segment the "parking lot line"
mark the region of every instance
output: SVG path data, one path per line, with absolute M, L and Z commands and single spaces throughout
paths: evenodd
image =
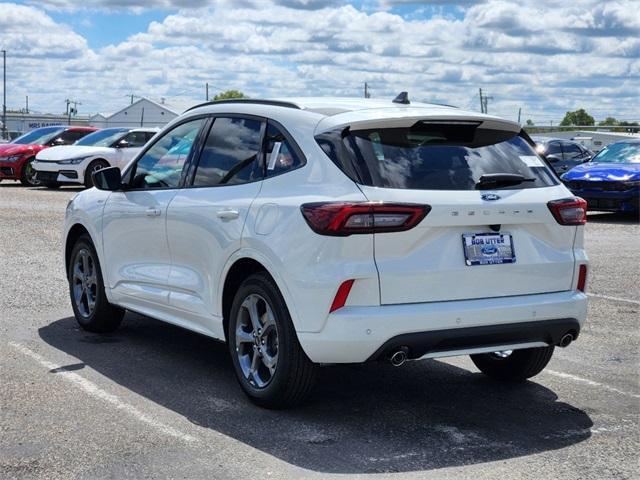
M 588 296 L 605 299 L 623 302 L 631 303 L 633 304 L 640 305 L 640 301 L 636 300 L 627 299 L 619 297 L 603 295 L 591 293 L 587 293 Z
M 627 396 L 634 398 L 640 398 L 640 395 L 627 392 L 621 390 L 602 383 L 591 380 L 574 375 L 562 372 L 560 372 L 548 369 L 544 369 L 543 372 L 560 378 L 573 380 L 573 381 L 591 386 L 600 388 L 615 393 L 622 395 Z
M 152 418 L 135 407 L 123 401 L 115 395 L 105 391 L 92 382 L 86 379 L 77 373 L 60 369 L 60 365 L 56 365 L 22 344 L 15 342 L 9 342 L 9 345 L 25 355 L 31 358 L 47 369 L 57 371 L 57 375 L 69 381 L 85 393 L 93 397 L 107 402 L 119 410 L 123 410 L 141 422 L 153 427 L 161 433 L 170 436 L 186 441 L 191 442 L 198 440 L 193 436 L 182 432 L 160 422 Z

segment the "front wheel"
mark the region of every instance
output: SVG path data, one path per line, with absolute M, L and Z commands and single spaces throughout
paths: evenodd
M 257 405 L 269 408 L 283 408 L 295 406 L 303 401 L 309 394 L 314 384 L 316 367 L 306 355 L 300 345 L 285 302 L 272 278 L 267 273 L 256 273 L 245 280 L 236 293 L 231 310 L 228 331 L 228 343 L 236 375 L 242 388 L 249 398 Z
M 37 172 L 33 168 L 32 164 L 35 158 L 29 158 L 25 163 L 22 169 L 21 178 L 20 176 L 20 181 L 23 185 L 30 186 L 38 186 L 41 182 L 37 178 Z
M 77 241 L 71 253 L 68 271 L 68 280 L 72 307 L 77 321 L 83 329 L 92 332 L 103 333 L 115 331 L 123 320 L 124 310 L 109 303 L 106 297 L 101 269 L 93 243 L 88 235 L 82 235 Z
M 536 375 L 544 369 L 552 357 L 554 350 L 554 346 L 550 346 L 510 351 L 497 352 L 471 355 L 471 359 L 478 369 L 488 376 L 497 380 L 508 381 L 523 381 Z

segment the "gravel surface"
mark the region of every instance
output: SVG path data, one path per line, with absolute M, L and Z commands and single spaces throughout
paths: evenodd
M 640 300 L 640 226 L 627 218 L 609 214 L 591 214 L 585 237 L 591 262 L 589 319 L 578 341 L 566 349 L 558 349 L 547 369 L 532 381 L 517 385 L 504 385 L 484 378 L 467 358 L 409 363 L 399 369 L 383 364 L 324 368 L 312 400 L 302 408 L 286 411 L 266 411 L 250 405 L 237 386 L 224 344 L 130 313 L 119 331 L 110 335 L 94 335 L 79 330 L 71 314 L 61 256 L 61 226 L 66 203 L 78 189 L 63 188 L 56 191 L 23 187 L 6 181 L 0 184 L 0 478 L 328 478 L 332 477 L 470 479 L 518 478 L 522 479 L 561 478 L 578 479 L 639 478 L 640 414 L 639 340 Z

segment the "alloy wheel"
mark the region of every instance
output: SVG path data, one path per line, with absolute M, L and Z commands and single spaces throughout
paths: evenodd
M 97 293 L 97 278 L 96 265 L 92 256 L 88 249 L 84 248 L 78 251 L 73 265 L 72 276 L 72 284 L 73 298 L 76 306 L 81 315 L 86 318 L 90 317 L 95 308 Z
M 278 362 L 278 330 L 273 312 L 267 301 L 261 295 L 251 294 L 244 299 L 238 312 L 235 335 L 236 353 L 239 364 L 245 379 L 253 386 L 257 388 L 264 388 L 271 382 L 275 374 Z
M 37 179 L 37 174 L 36 170 L 34 170 L 32 166 L 32 161 L 34 160 L 29 160 L 25 165 L 24 167 L 25 171 L 25 177 L 30 186 L 36 186 L 40 185 L 41 181 Z

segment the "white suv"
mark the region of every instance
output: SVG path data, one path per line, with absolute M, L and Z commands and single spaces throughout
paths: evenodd
M 193 108 L 169 124 L 122 172 L 114 167 L 94 173 L 96 188 L 79 193 L 66 210 L 65 258 L 73 308 L 79 324 L 89 331 L 106 332 L 116 329 L 129 309 L 227 342 L 241 387 L 254 402 L 271 408 L 295 405 L 310 391 L 318 365 L 385 360 L 400 366 L 404 361 L 468 354 L 483 373 L 500 380 L 523 380 L 540 372 L 550 360 L 555 345 L 566 346 L 578 336 L 588 308 L 585 287 L 588 262 L 583 247 L 586 202 L 573 197 L 535 150 L 535 145 L 516 123 L 451 107 L 409 103 L 405 95 L 394 101 L 309 98 L 305 99 L 221 101 Z
M 100 169 L 112 166 L 123 168 L 159 130 L 158 128 L 106 128 L 87 135 L 72 145 L 52 147 L 44 150 L 37 154 L 32 166 L 42 184 L 49 188 L 56 188 L 63 184 L 83 184 L 89 189 L 92 185 L 92 173 Z

